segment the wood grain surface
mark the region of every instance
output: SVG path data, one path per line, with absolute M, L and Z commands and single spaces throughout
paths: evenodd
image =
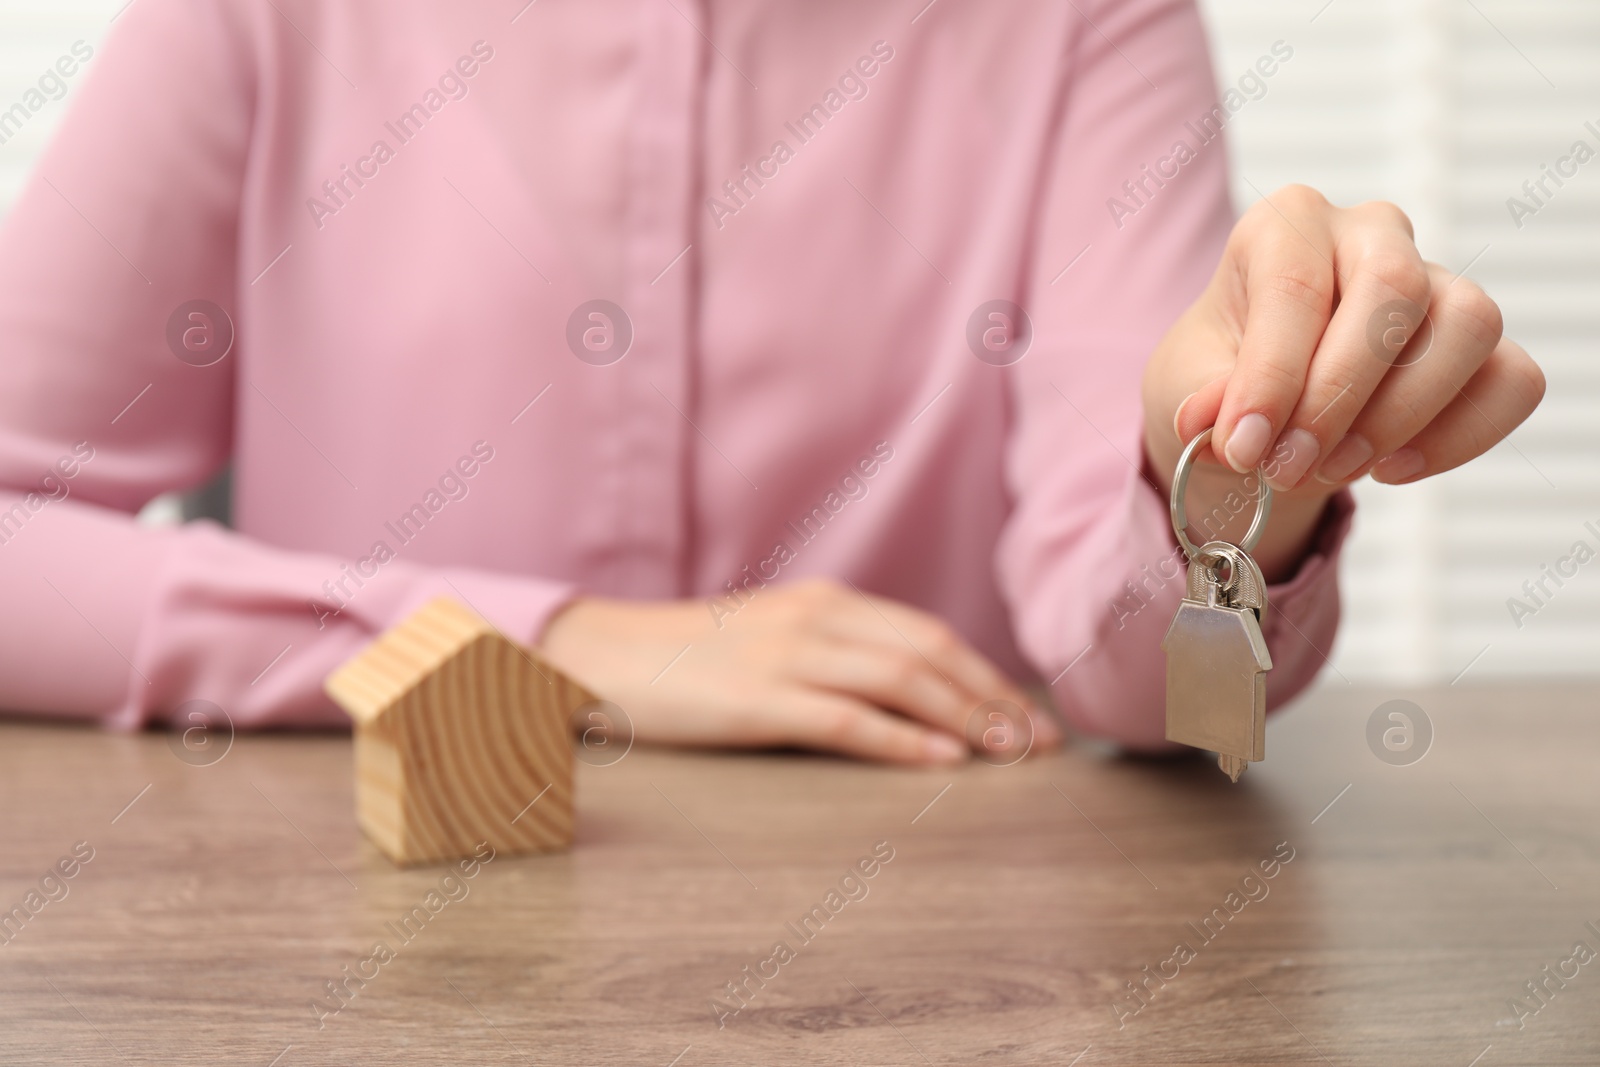
M 392 868 L 353 820 L 350 739 L 337 736 L 242 736 L 181 760 L 167 735 L 115 736 L 85 728 L 0 725 L 0 796 L 5 814 L 0 910 L 44 902 L 0 944 L 0 1064 L 102 1064 L 823 1064 L 1583 1064 L 1600 1063 L 1600 962 L 1570 963 L 1576 941 L 1599 951 L 1600 839 L 1600 720 L 1593 688 L 1458 689 L 1408 694 L 1434 725 L 1430 752 L 1409 767 L 1383 763 L 1367 744 L 1368 717 L 1394 695 L 1334 683 L 1269 725 L 1268 758 L 1232 787 L 1209 761 L 1129 762 L 1088 746 L 1011 766 L 911 773 L 796 755 L 677 754 L 636 747 L 609 767 L 578 763 L 576 841 L 570 853 L 481 861 L 474 870 Z M 1178 975 L 1138 1002 L 1126 994 L 1146 966 Z M 347 1001 L 329 996 L 326 983 L 364 972 Z M 740 980 L 750 993 L 735 1015 L 725 987 Z M 1260 864 L 1293 851 L 1266 880 Z M 1524 986 L 1544 979 L 1542 1001 Z

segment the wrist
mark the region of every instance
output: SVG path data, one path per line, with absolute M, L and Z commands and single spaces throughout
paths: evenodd
M 548 619 L 535 645 L 538 651 L 559 668 L 571 671 L 586 660 L 585 652 L 592 644 L 592 636 L 597 628 L 604 629 L 605 603 L 601 597 L 576 596 L 559 607 Z

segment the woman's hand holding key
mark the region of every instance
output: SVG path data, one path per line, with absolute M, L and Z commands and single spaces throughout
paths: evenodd
M 1451 469 L 1491 449 L 1533 411 L 1544 393 L 1544 375 L 1522 347 L 1502 336 L 1500 309 L 1476 284 L 1420 257 L 1409 220 L 1396 206 L 1379 201 L 1341 209 L 1304 186 L 1288 186 L 1250 208 L 1235 226 L 1212 282 L 1161 341 L 1144 375 L 1145 439 L 1151 472 L 1165 494 L 1182 445 L 1207 427 L 1215 427 L 1211 453 L 1194 475 L 1201 494 L 1238 482 L 1219 463 L 1243 474 L 1264 463 L 1275 498 L 1271 523 L 1255 556 L 1270 582 L 1294 571 L 1330 495 L 1366 473 L 1389 485 L 1410 482 Z

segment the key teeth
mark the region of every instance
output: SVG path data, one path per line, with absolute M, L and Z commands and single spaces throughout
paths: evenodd
M 1247 766 L 1247 760 L 1225 754 L 1220 754 L 1218 758 L 1218 764 L 1220 768 L 1230 779 L 1236 785 Z

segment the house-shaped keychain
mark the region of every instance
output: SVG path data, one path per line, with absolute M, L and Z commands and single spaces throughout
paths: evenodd
M 1265 672 L 1273 666 L 1254 607 L 1221 604 L 1217 583 L 1206 581 L 1203 601 L 1185 597 L 1161 645 L 1167 656 L 1167 704 L 1166 739 L 1215 752 L 1240 762 L 1264 760 L 1265 716 Z M 1200 592 L 1191 585 L 1191 594 Z

